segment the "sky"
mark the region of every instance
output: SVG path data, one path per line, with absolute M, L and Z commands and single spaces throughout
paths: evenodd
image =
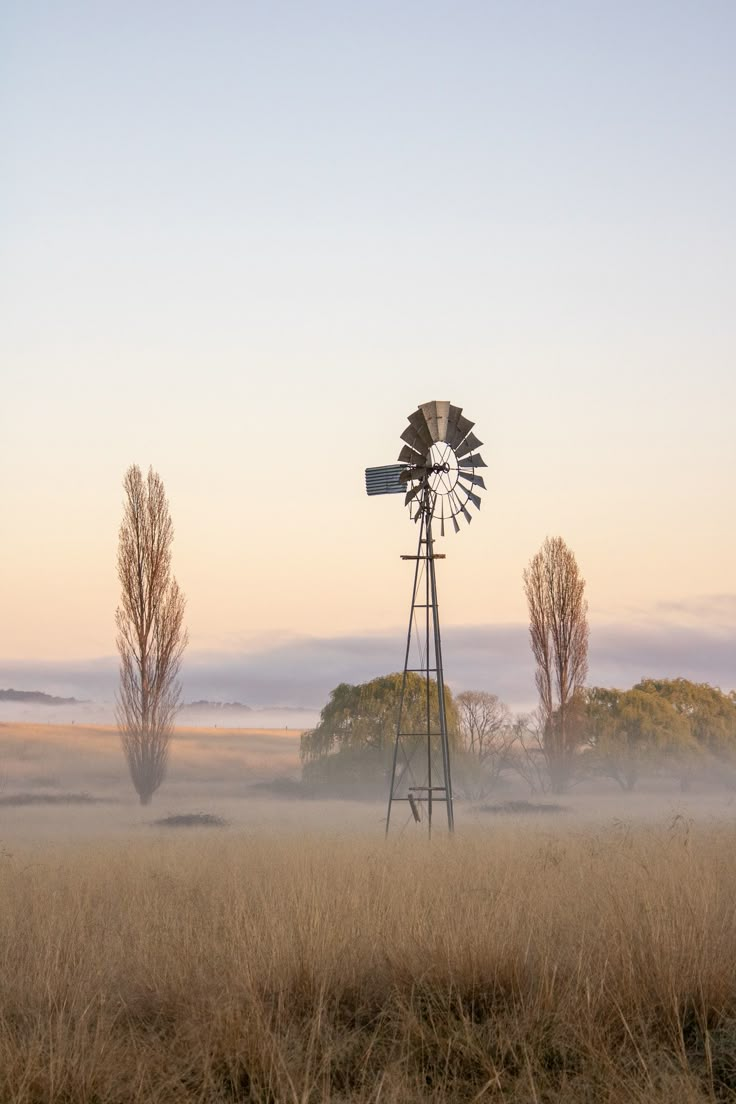
M 629 684 L 645 674 L 681 674 L 736 686 L 736 513 L 734 509 L 736 374 L 736 75 L 736 8 L 731 2 L 241 3 L 11 3 L 0 12 L 0 611 L 0 682 L 30 689 L 91 686 L 101 663 L 114 672 L 115 557 L 125 468 L 153 465 L 165 482 L 175 527 L 174 569 L 188 600 L 185 689 L 262 704 L 282 685 L 284 704 L 315 704 L 331 684 L 400 667 L 411 580 L 400 554 L 412 552 L 416 534 L 398 497 L 366 498 L 362 470 L 395 460 L 408 414 L 422 401 L 449 399 L 475 421 L 488 469 L 482 509 L 459 535 L 445 537 L 439 581 L 448 678 L 525 700 L 533 694 L 532 663 L 524 646 L 523 568 L 547 535 L 562 535 L 578 557 L 591 612 L 591 678 Z

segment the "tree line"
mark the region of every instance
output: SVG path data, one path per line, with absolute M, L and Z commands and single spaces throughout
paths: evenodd
M 447 691 L 448 725 L 454 760 L 456 788 L 470 797 L 480 797 L 492 791 L 506 774 L 517 774 L 535 791 L 565 792 L 580 778 L 605 777 L 631 792 L 645 773 L 666 771 L 673 775 L 682 789 L 690 788 L 695 774 L 709 771 L 731 785 L 736 779 L 736 693 L 681 678 L 661 679 L 645 678 L 628 690 L 586 686 L 589 632 L 585 586 L 574 555 L 561 537 L 547 538 L 522 575 L 529 614 L 529 637 L 534 659 L 538 706 L 531 714 L 516 715 L 493 693 L 469 690 L 454 696 Z M 317 726 L 302 736 L 301 749 L 304 779 L 313 782 L 365 783 L 383 776 L 394 739 L 402 676 L 394 673 L 358 686 L 343 684 L 334 690 Z M 407 674 L 407 701 L 415 702 L 421 728 L 423 679 L 413 673 Z
M 541 710 L 515 716 L 497 695 L 483 691 L 466 691 L 454 695 L 447 689 L 448 726 L 456 790 L 472 800 L 491 794 L 506 777 L 517 776 L 534 792 L 563 793 L 580 780 L 604 777 L 630 793 L 643 777 L 665 774 L 686 791 L 697 776 L 708 776 L 736 789 L 736 693 L 677 677 L 671 679 L 644 679 L 628 690 L 599 687 L 582 688 L 567 702 L 564 749 L 561 744 L 559 720 L 547 723 Z M 333 691 L 316 727 L 302 734 L 301 749 L 304 782 L 318 789 L 375 792 L 384 785 L 394 741 L 402 675 L 397 673 L 356 685 L 341 684 Z M 424 679 L 414 673 L 408 673 L 405 703 L 421 728 L 426 707 Z

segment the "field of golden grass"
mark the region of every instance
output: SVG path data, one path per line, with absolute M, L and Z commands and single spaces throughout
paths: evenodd
M 250 1101 L 297 1104 L 324 1102 L 513 1101 L 540 1104 L 677 1104 L 736 1099 L 736 826 L 726 823 L 699 826 L 679 817 L 660 825 L 521 828 L 497 823 L 447 840 L 339 838 L 328 833 L 272 839 L 258 834 L 208 832 L 185 840 L 165 837 L 0 850 L 0 1100 L 9 1104 L 106 1104 Z
M 130 786 L 118 731 L 114 726 L 42 724 L 0 722 L 0 764 L 6 784 L 28 788 L 40 786 L 104 789 Z M 176 785 L 192 780 L 202 782 L 231 778 L 236 774 L 249 779 L 299 772 L 299 729 L 239 729 L 216 727 L 181 726 L 176 729 L 170 749 L 169 779 Z

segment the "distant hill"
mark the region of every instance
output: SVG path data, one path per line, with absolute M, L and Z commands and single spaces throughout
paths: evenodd
M 47 705 L 52 706 L 85 704 L 75 697 L 64 698 L 37 691 L 20 691 L 12 689 L 8 689 L 4 690 L 0 689 L 0 701 L 5 701 L 29 704 Z
M 262 712 L 302 713 L 309 712 L 316 713 L 320 711 L 313 706 L 296 705 L 298 706 L 280 705 L 266 705 L 268 706 L 259 707 L 257 711 Z
M 244 712 L 265 713 L 277 712 L 282 713 L 297 713 L 312 712 L 314 708 L 303 706 L 273 705 L 255 707 L 239 702 L 224 702 L 204 700 L 199 700 L 186 703 L 181 708 L 180 713 L 193 714 L 217 712 L 223 714 Z
M 290 706 L 255 707 L 239 701 L 219 701 L 200 699 L 186 702 L 178 712 L 176 723 L 187 727 L 252 728 L 305 729 L 317 723 L 318 712 L 313 708 Z M 24 691 L 11 689 L 0 689 L 0 722 L 55 723 L 81 723 L 109 725 L 116 725 L 114 702 L 108 699 L 94 701 L 72 697 L 63 697 L 39 691 Z
M 252 707 L 246 704 L 238 702 L 223 702 L 203 700 L 199 700 L 193 702 L 185 703 L 181 711 L 183 713 L 192 713 L 196 714 L 205 712 L 209 713 L 213 712 L 225 714 L 239 712 L 252 712 Z

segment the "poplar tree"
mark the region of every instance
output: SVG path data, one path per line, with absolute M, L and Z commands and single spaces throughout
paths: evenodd
M 547 538 L 524 572 L 524 587 L 529 610 L 531 647 L 536 661 L 536 683 L 539 694 L 542 725 L 542 745 L 553 791 L 562 792 L 569 785 L 574 768 L 574 756 L 581 741 L 582 704 L 580 694 L 587 675 L 588 636 L 587 603 L 584 596 L 585 582 L 580 574 L 574 554 L 561 537 Z
M 132 781 L 142 805 L 147 805 L 164 779 L 175 717 L 181 702 L 181 688 L 178 677 L 182 658 L 188 639 L 184 624 L 185 598 L 171 572 L 172 545 L 174 532 L 163 482 L 151 467 L 145 480 L 138 465 L 131 465 L 124 477 L 124 512 L 119 534 L 117 567 L 121 590 L 120 604 L 116 610 L 117 646 L 120 658 L 119 687 L 116 703 L 116 717 Z

